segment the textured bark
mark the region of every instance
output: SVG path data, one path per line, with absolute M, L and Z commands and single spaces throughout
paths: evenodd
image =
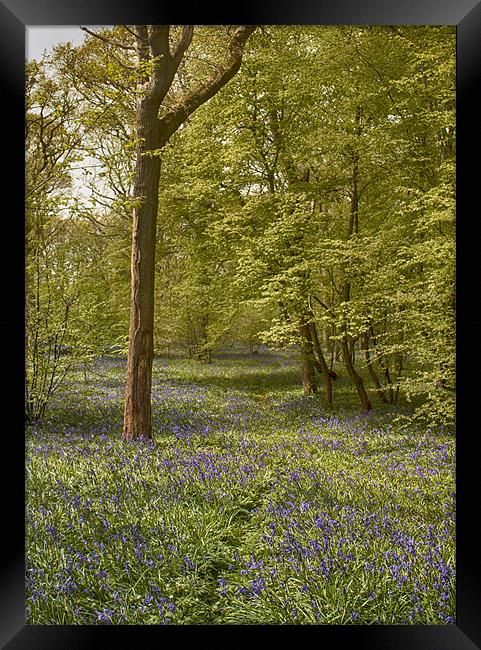
M 133 212 L 131 264 L 131 308 L 124 413 L 124 438 L 129 440 L 141 437 L 151 438 L 151 385 L 153 354 L 154 291 L 156 227 L 158 204 L 158 192 L 160 176 L 160 158 L 156 156 L 145 156 L 143 152 L 159 148 L 160 143 L 156 126 L 147 102 L 143 99 L 139 106 L 137 118 L 138 124 L 138 137 L 142 139 L 138 150 L 135 176 L 134 197 L 138 203 Z

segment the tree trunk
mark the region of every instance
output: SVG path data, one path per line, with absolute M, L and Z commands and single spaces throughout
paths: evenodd
M 379 355 L 378 360 L 379 364 L 383 372 L 387 387 L 389 396 L 389 403 L 392 404 L 394 403 L 394 392 L 391 378 L 389 368 L 389 364 L 387 359 Z M 369 327 L 370 338 L 376 343 L 377 336 L 376 336 L 372 323 Z M 384 326 L 384 331 L 386 328 Z M 386 314 L 385 319 L 386 321 Z
M 313 351 L 313 346 L 310 329 L 308 323 L 304 323 L 299 326 L 300 339 L 301 361 L 301 374 L 303 385 L 304 394 L 309 395 L 317 393 L 317 386 L 315 374 L 315 359 Z
M 353 365 L 355 365 L 356 361 L 356 353 L 355 340 L 350 340 L 349 344 L 350 354 Z
M 403 355 L 401 351 L 396 354 L 396 362 L 395 366 L 396 370 L 396 386 L 394 390 L 393 404 L 396 404 L 398 399 L 399 393 L 399 389 L 400 385 L 399 382 L 403 369 Z
M 193 355 L 194 359 L 206 363 L 211 363 L 211 358 L 212 350 L 207 346 L 208 338 L 207 328 L 209 323 L 209 318 L 208 314 L 203 314 L 198 319 L 195 335 L 196 335 L 196 346 Z
M 142 437 L 151 438 L 151 391 L 153 352 L 154 292 L 156 228 L 160 174 L 160 157 L 143 154 L 161 146 L 155 113 L 153 115 L 148 99 L 144 98 L 139 103 L 137 118 L 137 134 L 140 143 L 138 148 L 133 196 L 136 203 L 133 212 L 131 266 L 131 308 L 124 411 L 124 438 L 130 440 Z
M 385 395 L 376 372 L 372 363 L 369 351 L 369 341 L 367 333 L 362 335 L 361 341 L 369 373 L 378 394 L 380 398 L 383 403 L 387 403 L 387 399 Z
M 154 295 L 156 229 L 160 175 L 160 160 L 158 152 L 175 132 L 197 108 L 214 96 L 239 70 L 246 41 L 257 27 L 252 25 L 238 26 L 230 37 L 225 58 L 208 79 L 183 96 L 181 101 L 159 118 L 159 108 L 168 93 L 180 64 L 192 40 L 193 26 L 184 26 L 179 39 L 172 50 L 170 25 L 134 25 L 139 68 L 139 94 L 136 119 L 138 145 L 133 196 L 135 203 L 133 213 L 131 271 L 131 305 L 124 413 L 124 439 L 131 440 L 141 437 L 151 438 L 151 394 L 153 351 Z
M 367 394 L 362 377 L 357 372 L 354 366 L 355 347 L 353 341 L 350 342 L 347 331 L 347 319 L 344 324 L 344 335 L 340 342 L 344 363 L 349 375 L 355 386 L 359 396 L 363 412 L 367 412 L 372 409 L 372 405 Z M 359 234 L 359 193 L 358 189 L 359 161 L 359 153 L 355 149 L 352 154 L 351 196 L 350 207 L 350 215 L 347 235 L 349 240 L 355 234 Z M 343 290 L 343 299 L 346 304 L 350 301 L 351 289 L 351 284 L 349 280 L 345 278 Z M 361 108 L 358 106 L 355 114 L 356 134 L 358 138 L 361 134 L 360 118 L 361 120 Z
M 345 336 L 341 341 L 341 345 L 344 362 L 349 375 L 355 386 L 360 400 L 363 412 L 368 412 L 372 409 L 372 405 L 370 401 L 364 386 L 364 382 L 355 369 L 350 354 L 348 342 Z
M 332 389 L 331 372 L 328 367 L 320 345 L 315 323 L 311 321 L 309 325 L 311 332 L 314 351 L 317 356 L 317 361 L 319 365 L 319 371 L 321 372 L 323 380 L 325 384 L 326 392 L 326 400 L 330 407 L 332 404 Z
M 383 366 L 381 363 L 381 367 L 383 368 L 385 377 L 386 383 L 388 387 L 389 398 L 389 402 L 390 404 L 394 404 L 394 390 L 391 377 L 389 367 L 387 359 Z
M 344 335 L 340 342 L 341 349 L 344 363 L 349 375 L 355 386 L 360 399 L 363 412 L 368 412 L 373 408 L 365 389 L 363 379 L 356 371 L 351 354 L 347 330 L 347 321 L 344 324 Z M 343 289 L 343 294 L 344 302 L 349 302 L 351 286 L 349 282 L 345 281 Z

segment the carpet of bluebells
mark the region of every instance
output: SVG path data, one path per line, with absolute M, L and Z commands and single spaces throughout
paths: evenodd
M 318 397 L 302 397 L 296 362 L 281 354 L 237 355 L 232 353 L 206 365 L 174 358 L 155 359 L 153 381 L 153 442 L 124 443 L 121 438 L 125 362 L 120 359 L 99 359 L 86 375 L 73 373 L 56 395 L 44 420 L 27 431 L 26 480 L 27 484 L 26 541 L 27 623 L 36 624 L 447 624 L 455 622 L 455 532 L 454 433 L 399 427 L 392 409 L 379 406 L 370 414 L 360 416 L 347 381 L 340 377 L 335 387 L 339 407 L 326 411 Z

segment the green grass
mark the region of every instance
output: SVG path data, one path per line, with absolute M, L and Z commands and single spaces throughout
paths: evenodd
M 444 624 L 454 622 L 455 601 L 454 482 L 454 436 L 415 428 L 399 428 L 395 419 L 399 412 L 380 405 L 370 415 L 359 415 L 351 386 L 342 375 L 334 386 L 336 407 L 327 413 L 319 397 L 303 397 L 296 365 L 286 354 L 240 356 L 232 353 L 206 365 L 175 358 L 156 358 L 153 377 L 153 442 L 125 443 L 121 440 L 124 362 L 98 363 L 85 382 L 82 374 L 72 375 L 55 398 L 45 420 L 27 435 L 27 622 L 37 624 L 317 624 Z

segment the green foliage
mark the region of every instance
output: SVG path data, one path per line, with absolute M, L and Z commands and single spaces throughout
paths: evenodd
M 174 144 L 181 174 L 173 177 L 176 189 L 187 183 L 189 190 L 177 204 L 185 213 L 187 204 L 197 214 L 189 223 L 203 224 L 198 244 L 208 235 L 210 259 L 228 258 L 221 288 L 204 274 L 203 284 L 213 305 L 220 288 L 222 300 L 210 318 L 240 311 L 271 315 L 256 336 L 272 346 L 298 344 L 298 322 L 311 312 L 331 350 L 346 335 L 350 345 L 359 350 L 361 338 L 368 333 L 370 357 L 378 373 L 390 375 L 384 388 L 425 400 L 417 414 L 431 422 L 453 423 L 454 390 L 454 39 L 450 28 L 276 28 L 254 37 L 255 49 L 246 57 L 242 71 L 223 92 L 199 112 Z M 191 256 L 194 265 L 201 259 L 202 271 L 209 266 L 207 258 L 197 252 Z M 193 241 L 192 234 L 181 250 L 187 250 Z M 363 356 L 358 353 L 356 363 L 362 370 Z M 196 201 L 205 196 L 204 208 Z M 167 198 L 166 211 L 173 207 Z

